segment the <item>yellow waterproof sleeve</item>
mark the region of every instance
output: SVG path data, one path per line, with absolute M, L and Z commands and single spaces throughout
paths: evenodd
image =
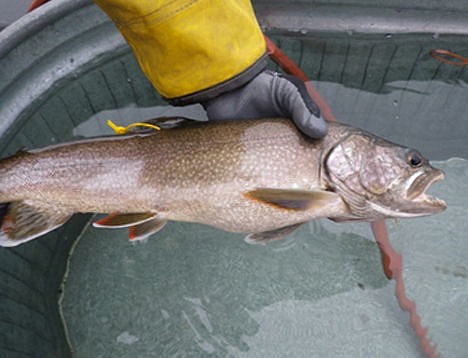
M 131 47 L 144 73 L 163 97 L 167 99 L 188 99 L 190 103 L 196 101 L 197 96 L 190 99 L 191 95 L 199 93 L 214 87 L 228 89 L 238 76 L 246 82 L 263 70 L 265 62 L 264 58 L 266 49 L 263 35 L 258 24 L 251 4 L 249 0 L 126 0 L 94 0 L 108 15 L 115 23 L 122 34 Z

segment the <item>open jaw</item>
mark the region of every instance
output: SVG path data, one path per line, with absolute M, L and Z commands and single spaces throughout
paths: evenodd
M 425 172 L 420 172 L 415 174 L 410 180 L 407 191 L 406 191 L 408 200 L 412 201 L 416 204 L 423 204 L 427 207 L 432 209 L 434 213 L 446 209 L 446 205 L 444 201 L 426 193 L 426 190 L 434 183 L 443 180 L 445 176 L 444 172 L 438 169 L 433 168 L 429 173 Z
M 442 171 L 434 168 L 429 172 L 420 171 L 412 175 L 408 180 L 405 187 L 399 196 L 393 197 L 390 203 L 380 202 L 370 202 L 369 205 L 374 211 L 380 213 L 385 218 L 408 218 L 424 216 L 435 214 L 446 209 L 446 205 L 444 201 L 425 193 L 426 190 L 434 183 L 443 179 L 445 175 Z

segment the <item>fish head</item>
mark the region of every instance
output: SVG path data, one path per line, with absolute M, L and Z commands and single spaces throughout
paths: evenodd
M 427 194 L 426 190 L 434 183 L 443 179 L 445 175 L 442 171 L 432 166 L 417 150 L 397 145 L 364 132 L 356 131 L 345 138 L 331 149 L 325 163 L 325 169 L 331 185 L 347 204 L 353 216 L 357 219 L 369 221 L 386 218 L 413 217 L 430 215 L 443 211 L 446 207 L 445 202 L 433 196 Z

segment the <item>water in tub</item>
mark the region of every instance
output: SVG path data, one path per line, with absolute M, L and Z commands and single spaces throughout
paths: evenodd
M 160 232 L 142 243 L 129 243 L 126 230 L 100 230 L 90 227 L 84 230 L 71 255 L 61 305 L 71 344 L 76 357 L 417 357 L 423 357 L 416 337 L 410 327 L 408 315 L 401 311 L 394 296 L 394 283 L 383 276 L 379 253 L 368 224 L 337 224 L 324 220 L 307 223 L 286 239 L 266 245 L 248 245 L 241 236 L 200 225 L 171 222 Z M 440 109 L 419 105 L 424 111 L 415 111 L 414 101 L 426 102 L 436 105 L 447 84 L 410 81 L 394 83 L 392 91 L 380 95 L 359 91 L 328 83 L 319 83 L 318 88 L 329 102 L 338 118 L 400 143 L 416 147 L 429 157 L 439 159 L 433 164 L 446 172 L 446 179 L 432 188 L 431 193 L 447 201 L 448 209 L 440 215 L 388 222 L 392 244 L 403 256 L 405 285 L 409 298 L 413 300 L 431 339 L 443 357 L 466 357 L 468 349 L 468 263 L 466 259 L 468 223 L 468 163 L 466 159 L 445 157 L 437 147 L 445 144 L 430 137 L 431 130 L 437 132 L 435 138 L 445 138 L 439 130 L 423 126 L 426 120 L 431 123 L 444 112 Z M 180 114 L 203 118 L 203 111 L 194 106 L 189 113 L 171 108 L 143 109 L 127 108 L 117 112 L 100 113 L 74 130 L 77 136 L 95 135 L 108 131 L 104 121 L 110 117 L 120 124 L 161 115 Z M 376 115 L 387 117 L 394 129 L 383 135 L 371 121 Z M 371 102 L 372 112 L 361 113 L 360 108 L 368 108 Z

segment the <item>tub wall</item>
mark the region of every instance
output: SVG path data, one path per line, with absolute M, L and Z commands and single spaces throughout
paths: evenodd
M 366 8 L 370 1 L 341 1 L 345 6 L 320 2 L 289 2 L 287 7 L 280 1 L 259 1 L 254 3 L 263 27 L 307 73 L 315 81 L 323 81 L 319 88 L 339 118 L 348 123 L 363 127 L 396 141 L 411 143 L 438 159 L 454 156 L 468 157 L 466 142 L 467 125 L 462 114 L 466 113 L 465 100 L 449 118 L 440 119 L 444 102 L 455 103 L 458 96 L 465 96 L 466 71 L 436 63 L 426 54 L 431 47 L 451 48 L 467 53 L 466 39 L 461 36 L 465 26 L 459 22 L 460 15 L 466 19 L 468 4 L 464 1 L 431 1 L 419 2 L 417 8 L 407 9 L 406 1 L 381 2 L 388 7 L 382 10 L 397 21 L 377 24 L 352 22 L 345 14 L 351 10 L 357 16 L 375 14 L 376 7 Z M 147 107 L 164 103 L 142 74 L 128 48 L 111 23 L 87 0 L 72 1 L 55 0 L 0 32 L 0 151 L 2 156 L 10 155 L 23 147 L 36 147 L 72 139 L 73 128 L 100 111 L 132 105 Z M 17 248 L 0 250 L 0 357 L 65 357 L 69 354 L 57 308 L 57 300 L 69 250 L 88 218 L 79 215 L 62 228 L 42 238 Z M 402 82 L 421 81 L 447 85 L 444 92 L 427 97 L 427 103 L 407 101 L 407 117 L 413 113 L 427 111 L 426 122 L 418 122 L 400 115 L 397 119 L 392 111 L 393 99 L 385 96 L 395 90 L 387 84 Z M 434 20 L 425 31 L 418 22 L 418 33 L 410 35 L 391 26 L 403 23 L 399 20 L 432 15 Z M 318 23 L 309 19 L 326 16 L 335 13 L 335 22 L 327 21 L 328 30 L 317 29 Z M 435 20 L 441 16 L 455 26 L 449 27 Z M 442 5 L 444 12 L 428 10 Z M 357 102 L 359 110 L 349 111 Z M 405 96 L 409 94 L 411 88 L 407 86 Z M 441 102 L 432 103 L 443 95 Z M 349 88 L 360 92 L 348 92 Z M 438 115 L 428 115 L 436 111 Z

